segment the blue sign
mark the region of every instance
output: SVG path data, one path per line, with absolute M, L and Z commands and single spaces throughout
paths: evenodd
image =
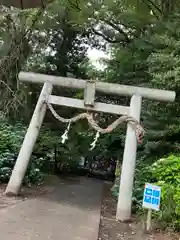
M 143 200 L 143 207 L 145 208 L 152 209 L 158 211 L 160 207 L 160 203 L 161 189 L 159 186 L 156 186 L 148 183 L 146 184 L 145 185 Z

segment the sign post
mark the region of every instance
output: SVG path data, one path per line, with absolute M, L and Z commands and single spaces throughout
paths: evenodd
M 160 206 L 161 188 L 158 186 L 147 183 L 145 185 L 143 200 L 143 207 L 148 209 L 147 219 L 146 224 L 146 230 L 149 231 L 151 230 L 151 226 L 152 210 L 159 211 L 160 207 Z

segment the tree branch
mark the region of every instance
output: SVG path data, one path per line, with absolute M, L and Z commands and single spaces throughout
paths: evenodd
M 162 12 L 160 8 L 151 0 L 147 0 L 158 12 L 162 14 Z
M 15 100 L 16 98 L 16 101 L 20 104 L 18 105 L 23 105 L 21 101 L 20 102 L 20 98 L 19 100 L 17 96 L 15 93 L 10 87 L 7 83 L 1 80 L 0 81 L 1 84 L 6 85 L 4 86 L 8 89 L 9 93 L 10 91 L 11 93 L 14 98 Z
M 36 15 L 35 14 L 33 21 L 32 19 L 32 23 L 30 27 L 28 28 L 23 36 L 23 37 L 27 37 L 28 33 L 30 36 L 31 34 L 34 29 L 34 27 L 38 21 L 40 17 L 44 12 L 45 11 L 45 7 L 42 8 L 41 7 Z
M 156 13 L 152 8 L 151 5 L 150 5 L 152 3 L 149 1 L 150 0 L 147 1 L 150 2 L 150 4 L 149 3 L 146 2 L 147 0 L 141 0 L 145 3 L 143 4 L 146 4 L 150 11 L 151 10 L 152 11 L 155 17 L 159 20 L 159 17 Z M 158 10 L 162 11 L 160 9 Z M 156 7 L 156 9 L 157 9 L 157 8 Z M 162 13 L 163 12 L 161 12 L 161 13 Z
M 68 1 L 70 4 L 70 6 L 78 11 L 81 11 L 80 4 L 79 0 L 74 0 L 76 1 L 72 0 L 68 0 Z M 73 3 L 73 1 L 74 1 L 74 2 Z
M 124 36 L 126 42 L 130 42 L 130 40 L 127 34 L 119 27 L 110 21 L 108 20 L 101 20 L 103 21 L 110 26 L 116 30 L 121 34 Z
M 119 43 L 120 41 L 119 40 L 115 40 L 114 38 L 114 40 L 109 38 L 103 34 L 104 33 L 99 32 L 93 28 L 92 27 L 92 31 L 97 35 L 100 36 L 105 40 L 110 43 Z

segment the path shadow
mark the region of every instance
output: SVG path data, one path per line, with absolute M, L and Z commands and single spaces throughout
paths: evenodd
M 67 178 L 59 179 L 59 184 L 58 182 L 55 188 L 55 189 L 52 193 L 48 194 L 42 199 L 50 201 L 55 201 L 56 203 L 74 206 L 74 207 L 83 208 L 87 210 L 94 210 L 99 209 L 101 202 L 102 198 L 103 186 L 104 181 L 85 177 L 71 177 Z

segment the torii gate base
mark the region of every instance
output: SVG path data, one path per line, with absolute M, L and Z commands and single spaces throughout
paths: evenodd
M 77 108 L 86 109 L 93 111 L 98 111 L 107 112 L 113 114 L 128 114 L 139 121 L 140 119 L 142 97 L 163 101 L 174 101 L 175 97 L 175 92 L 153 89 L 140 88 L 136 87 L 98 82 L 94 85 L 83 80 L 57 77 L 46 75 L 30 73 L 25 73 L 21 72 L 19 76 L 20 81 L 38 83 L 44 83 L 42 90 L 33 115 L 28 129 L 26 134 L 18 157 L 5 193 L 8 195 L 16 195 L 19 193 L 22 182 L 26 172 L 29 161 L 43 121 L 47 107 L 46 102 L 53 104 L 68 106 Z M 137 142 L 134 129 L 128 123 L 126 137 L 123 160 L 119 194 L 117 208 L 117 215 L 116 213 L 117 220 L 125 221 L 130 219 L 131 215 L 132 195 L 134 174 L 136 158 Z M 111 94 L 131 96 L 130 107 L 119 106 L 117 105 L 100 103 L 94 102 L 94 98 L 95 90 Z M 80 100 L 55 96 L 51 96 L 53 85 L 55 85 L 73 88 L 85 89 L 85 100 Z

